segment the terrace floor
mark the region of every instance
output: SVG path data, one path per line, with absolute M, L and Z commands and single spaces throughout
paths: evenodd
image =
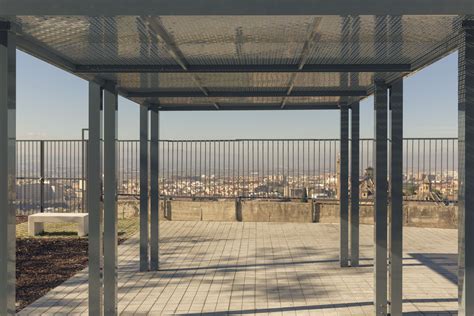
M 119 247 L 119 310 L 123 315 L 142 314 L 161 315 L 165 314 L 194 315 L 256 314 L 313 315 L 373 315 L 372 234 L 373 226 L 361 225 L 361 266 L 357 268 L 340 268 L 338 261 L 338 225 L 334 224 L 181 222 L 162 222 L 161 227 L 161 270 L 157 272 L 138 272 L 138 237 L 132 238 Z M 457 314 L 457 230 L 407 227 L 404 232 L 404 311 L 410 315 L 424 314 Z M 22 315 L 87 313 L 87 271 L 83 271 L 20 312 Z

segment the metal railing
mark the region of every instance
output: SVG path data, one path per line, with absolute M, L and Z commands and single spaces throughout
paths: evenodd
M 16 168 L 17 182 L 17 208 L 20 213 L 27 213 L 49 211 L 61 211 L 72 212 L 84 210 L 85 196 L 85 158 L 86 143 L 81 140 L 18 140 L 16 144 L 17 152 Z
M 404 141 L 404 192 L 406 200 L 418 200 L 443 202 L 452 202 L 457 200 L 458 188 L 458 161 L 457 157 L 458 149 L 458 143 L 457 138 L 406 138 Z
M 164 196 L 199 199 L 236 198 L 289 199 L 336 199 L 338 187 L 338 169 L 339 139 L 240 139 L 236 140 L 161 140 L 159 148 L 160 194 Z M 83 212 L 85 202 L 86 140 L 17 140 L 17 192 L 19 213 L 50 211 Z M 406 138 L 404 142 L 404 192 L 406 200 L 443 202 L 448 203 L 457 200 L 457 138 Z M 139 142 L 135 140 L 119 140 L 118 145 L 118 193 L 124 197 L 139 196 Z M 373 139 L 360 139 L 360 168 L 361 198 L 370 200 L 372 193 Z
M 290 140 L 286 139 L 243 139 L 237 140 L 182 141 L 163 141 L 160 145 L 160 182 L 163 195 L 177 197 L 210 198 L 233 198 L 237 197 L 252 198 L 298 198 L 304 195 L 335 198 L 337 183 L 336 179 L 338 140 L 332 139 L 321 140 L 309 139 Z

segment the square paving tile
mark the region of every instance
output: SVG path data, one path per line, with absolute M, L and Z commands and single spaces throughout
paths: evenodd
M 373 226 L 362 225 L 360 231 L 360 268 L 340 268 L 338 260 L 338 224 L 282 223 L 197 222 L 163 222 L 160 227 L 161 241 L 160 247 L 161 261 L 160 272 L 138 272 L 138 235 L 119 246 L 119 312 L 124 315 L 241 315 L 372 315 L 373 284 L 372 265 L 373 243 Z M 414 315 L 443 315 L 456 314 L 457 306 L 457 230 L 405 227 L 404 232 L 404 312 Z M 20 312 L 19 315 L 87 314 L 87 268 Z

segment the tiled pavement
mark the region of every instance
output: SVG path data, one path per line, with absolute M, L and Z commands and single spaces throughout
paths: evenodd
M 182 222 L 164 222 L 161 226 L 161 270 L 157 272 L 138 273 L 138 241 L 135 237 L 119 247 L 119 311 L 124 315 L 162 315 L 169 314 L 192 315 L 258 314 L 293 315 L 373 315 L 372 297 L 373 289 L 372 260 L 372 226 L 361 226 L 361 268 L 340 268 L 338 262 L 338 225 L 332 224 Z M 404 312 L 410 315 L 425 314 L 451 314 L 457 309 L 456 263 L 457 230 L 419 228 L 404 228 Z M 78 314 L 87 312 L 87 272 L 83 271 L 23 310 L 20 315 L 59 314 Z

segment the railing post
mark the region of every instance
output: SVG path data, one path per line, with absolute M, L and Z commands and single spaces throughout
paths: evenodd
M 82 186 L 82 212 L 87 212 L 86 206 L 87 196 L 87 191 L 86 187 L 87 183 L 86 179 L 87 171 L 87 158 L 88 142 L 85 137 L 85 131 L 89 130 L 84 128 L 82 130 L 81 140 L 82 140 L 81 146 L 82 154 L 81 152 L 82 158 L 82 180 L 81 178 Z
M 44 162 L 45 155 L 44 146 L 44 140 L 41 140 L 40 143 L 40 212 L 43 213 L 45 208 L 44 207 L 44 187 L 45 181 Z

